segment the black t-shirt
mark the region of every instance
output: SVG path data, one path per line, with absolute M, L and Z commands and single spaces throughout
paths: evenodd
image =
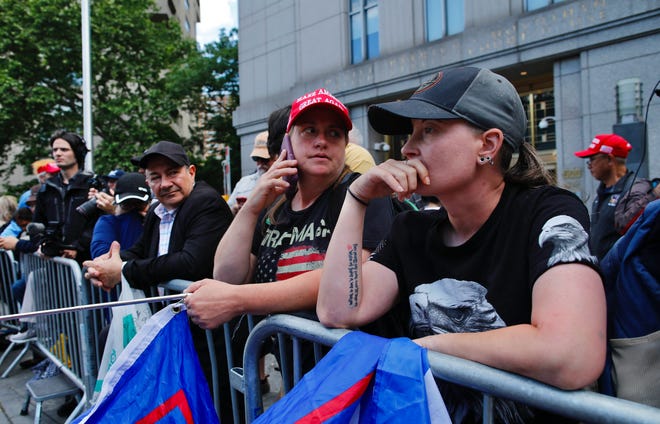
M 408 325 L 407 334 L 381 334 L 387 337 L 405 336 L 413 338 L 446 332 L 479 332 L 506 326 L 531 322 L 532 288 L 539 276 L 557 263 L 583 263 L 597 269 L 596 260 L 589 252 L 588 239 L 589 217 L 586 209 L 577 197 L 565 190 L 549 186 L 532 189 L 507 184 L 496 208 L 483 226 L 463 246 L 449 247 L 442 242 L 441 229 L 448 219 L 445 210 L 402 213 L 396 217 L 390 234 L 376 250 L 371 259 L 393 270 L 397 274 L 400 298 L 395 308 Z M 462 405 L 471 399 L 463 391 L 459 397 L 443 389 L 443 394 L 455 418 L 464 413 L 470 416 L 469 408 L 480 402 L 478 396 L 467 409 Z M 474 417 L 479 418 L 479 406 L 473 408 Z M 527 420 L 525 411 L 519 411 L 523 420 Z M 515 418 L 511 420 L 500 417 L 505 422 L 516 422 Z
M 293 211 L 288 200 L 277 211 L 274 224 L 267 218 L 261 217 L 254 234 L 252 245 L 252 253 L 256 255 L 257 261 L 254 282 L 269 282 L 287 279 L 299 274 L 322 267 L 326 252 L 346 194 L 346 189 L 359 174 L 350 174 L 343 181 L 328 189 L 309 207 L 300 211 Z M 387 233 L 393 220 L 392 202 L 387 198 L 371 200 L 366 212 L 366 223 L 363 234 L 363 249 L 374 250 Z

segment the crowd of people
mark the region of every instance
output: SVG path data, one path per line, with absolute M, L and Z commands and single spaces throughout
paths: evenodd
M 406 100 L 372 105 L 367 112 L 371 127 L 382 135 L 410 134 L 401 152 L 405 159 L 376 163 L 362 144 L 345 105 L 323 87 L 306 94 L 270 114 L 267 131 L 257 134 L 251 156 L 257 170 L 238 181 L 227 203 L 214 188 L 196 178 L 196 168 L 180 144 L 159 140 L 133 162 L 142 172 L 116 169 L 104 176 L 104 189 L 96 188 L 94 175 L 82 169 L 87 148 L 83 139 L 73 132 L 57 131 L 50 139 L 52 162 L 39 169 L 40 182 L 20 198 L 0 196 L 0 248 L 74 259 L 84 268 L 86 278 L 95 286 L 111 292 L 124 279 L 133 288 L 146 290 L 172 279 L 191 280 L 185 301 L 200 359 L 209 383 L 211 378 L 204 331 L 230 323 L 234 356 L 240 361 L 247 331 L 244 314 L 259 317 L 281 312 L 294 313 L 332 327 L 359 329 L 383 337 L 407 337 L 424 347 L 530 377 L 567 390 L 590 387 L 602 373 L 607 351 L 607 303 L 600 263 L 650 202 L 660 197 L 660 188 L 645 180 L 637 180 L 624 164 L 632 146 L 618 134 L 597 134 L 587 149 L 577 153 L 600 184 L 590 213 L 578 197 L 555 184 L 526 138 L 527 119 L 516 89 L 503 77 L 484 68 L 467 67 L 443 70 Z M 472 391 L 437 380 L 454 423 L 481 421 L 481 401 Z M 497 400 L 496 422 L 559 422 L 560 418 L 510 402 Z M 438 202 L 435 208 L 400 213 L 392 205 L 415 195 Z M 233 421 L 229 390 L 221 390 L 221 420 Z M 25 275 L 11 286 L 20 303 L 27 294 Z M 215 336 L 216 350 L 225 351 L 224 336 Z M 56 241 L 44 245 L 43 233 L 56 234 Z M 29 234 L 29 223 L 41 224 L 41 232 Z M 221 372 L 220 387 L 229 387 L 228 376 Z M 311 352 L 305 353 L 306 370 L 312 367 Z M 30 337 L 29 328 L 12 337 Z

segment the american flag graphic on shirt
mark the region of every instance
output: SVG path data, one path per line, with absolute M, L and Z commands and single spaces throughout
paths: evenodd
M 319 268 L 323 266 L 324 255 L 312 246 L 297 246 L 282 253 L 277 265 L 276 276 L 276 281 L 284 280 L 305 272 Z

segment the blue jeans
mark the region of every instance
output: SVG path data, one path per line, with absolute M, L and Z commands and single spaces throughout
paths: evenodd
M 12 294 L 15 300 L 16 301 L 22 304 L 26 288 L 26 279 L 24 278 L 20 278 L 14 282 L 11 287 Z

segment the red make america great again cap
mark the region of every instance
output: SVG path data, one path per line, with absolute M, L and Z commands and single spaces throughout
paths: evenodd
M 602 154 L 611 154 L 616 157 L 626 158 L 632 149 L 632 145 L 621 136 L 614 134 L 601 134 L 595 136 L 587 149 L 581 151 L 575 152 L 575 156 L 583 158 L 588 157 L 601 153 Z
M 341 117 L 348 131 L 352 130 L 352 122 L 349 115 L 349 112 L 345 105 L 343 104 L 328 91 L 322 87 L 298 98 L 293 102 L 287 126 L 286 132 L 289 132 L 298 116 L 304 111 L 312 107 L 323 107 L 331 109 L 338 113 Z

